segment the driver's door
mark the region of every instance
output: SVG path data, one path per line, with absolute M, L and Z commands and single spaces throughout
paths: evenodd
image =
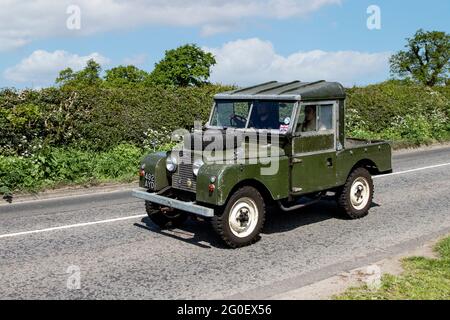
M 294 136 L 292 142 L 292 165 L 291 178 L 292 188 L 291 192 L 294 194 L 304 194 L 327 189 L 334 186 L 336 182 L 336 139 L 337 117 L 336 113 L 338 109 L 336 101 L 305 103 L 300 104 L 299 114 L 295 128 Z M 309 117 L 315 121 L 306 121 L 305 108 L 310 111 L 313 108 L 315 115 Z

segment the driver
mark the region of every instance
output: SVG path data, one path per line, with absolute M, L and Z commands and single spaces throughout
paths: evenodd
M 279 129 L 280 124 L 277 117 L 271 112 L 273 108 L 270 104 L 266 103 L 262 103 L 260 104 L 255 104 L 255 113 L 251 122 L 251 127 L 258 129 Z
M 316 129 L 316 107 L 314 106 L 306 106 L 305 111 L 305 119 L 302 126 L 302 131 L 304 132 L 315 131 Z

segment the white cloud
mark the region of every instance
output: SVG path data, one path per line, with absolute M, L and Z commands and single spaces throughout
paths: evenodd
M 294 53 L 288 56 L 277 54 L 271 42 L 261 40 L 257 38 L 241 40 L 229 42 L 218 48 L 203 48 L 215 55 L 217 63 L 212 70 L 211 81 L 229 84 L 248 85 L 274 80 L 285 81 L 299 80 L 304 81 L 313 81 L 317 80 L 338 81 L 346 85 L 365 84 L 386 79 L 388 75 L 388 61 L 390 53 L 386 52 L 372 53 L 353 51 L 343 51 L 329 52 L 317 50 Z
M 201 30 L 201 34 L 206 37 L 221 33 L 229 32 L 235 28 L 235 25 L 228 25 L 224 24 L 222 25 L 216 24 L 218 25 L 211 24 L 207 24 L 203 26 Z
M 292 17 L 301 17 L 317 10 L 324 6 L 340 4 L 342 0 L 173 0 L 169 1 L 163 0 L 63 0 L 58 1 L 46 0 L 25 1 L 15 0 L 0 0 L 0 50 L 12 49 L 38 38 L 57 36 L 87 35 L 99 32 L 132 28 L 147 25 L 161 25 L 189 27 L 199 27 L 203 36 L 228 31 L 245 19 L 254 18 L 284 19 Z M 66 12 L 68 5 L 78 5 L 81 10 L 81 30 L 68 30 L 66 26 L 66 20 L 70 17 Z
M 101 65 L 105 65 L 109 63 L 109 59 L 98 53 L 92 53 L 85 56 L 81 56 L 60 50 L 49 52 L 42 50 L 36 50 L 29 56 L 16 65 L 5 70 L 4 74 L 4 78 L 15 83 L 24 83 L 36 86 L 45 86 L 53 83 L 61 70 L 69 67 L 76 71 L 81 70 L 89 59 L 93 59 Z

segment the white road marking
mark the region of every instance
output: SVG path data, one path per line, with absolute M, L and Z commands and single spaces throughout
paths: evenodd
M 389 176 L 405 174 L 414 172 L 426 170 L 436 168 L 447 166 L 449 166 L 450 164 L 450 163 L 443 163 L 445 164 L 441 164 L 424 167 L 420 168 L 412 169 L 404 171 L 394 172 L 389 174 L 377 176 L 372 177 L 374 178 L 378 178 L 389 177 Z
M 0 239 L 25 235 L 32 234 L 47 232 L 58 230 L 74 228 L 88 226 L 92 225 L 109 223 L 114 222 L 134 219 L 141 218 L 146 216 L 148 216 L 144 214 L 142 215 L 136 215 L 110 219 L 91 222 L 74 224 L 55 227 L 43 229 L 28 231 L 13 233 L 6 234 L 0 235 Z
M 144 214 L 142 215 L 127 216 L 123 217 L 110 219 L 91 222 L 81 223 L 62 226 L 43 229 L 28 231 L 13 233 L 6 234 L 0 235 L 0 239 L 7 238 L 15 237 L 24 235 L 41 233 L 59 230 L 75 228 L 93 225 L 110 223 L 114 222 L 135 219 L 145 217 L 148 215 Z M 374 176 L 374 178 L 380 178 L 410 173 L 420 171 L 436 168 L 447 166 L 450 166 L 450 162 L 441 164 L 424 167 L 403 171 L 396 172 L 389 174 L 378 176 Z

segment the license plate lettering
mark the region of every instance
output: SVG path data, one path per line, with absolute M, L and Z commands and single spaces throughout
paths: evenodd
M 150 173 L 146 173 L 145 176 L 145 185 L 144 183 L 145 188 L 147 188 L 151 190 L 154 190 L 155 188 L 155 177 L 154 175 Z

